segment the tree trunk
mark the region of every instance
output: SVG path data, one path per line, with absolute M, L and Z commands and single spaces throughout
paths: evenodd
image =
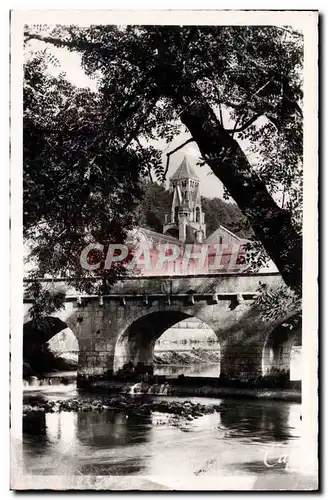
M 207 164 L 212 168 L 213 172 L 221 181 L 244 214 L 248 219 L 256 236 L 262 243 L 269 256 L 273 260 L 287 285 L 300 294 L 302 283 L 302 237 L 295 230 L 292 224 L 290 214 L 277 205 L 268 191 L 265 185 L 251 167 L 245 155 L 237 143 L 223 127 L 214 112 L 195 85 L 175 80 L 176 83 L 168 85 L 168 74 L 166 73 L 165 79 L 167 95 L 171 97 L 180 113 L 180 119 L 190 132 Z

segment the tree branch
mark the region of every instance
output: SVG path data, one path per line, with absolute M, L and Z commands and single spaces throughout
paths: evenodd
M 75 41 L 65 40 L 49 36 L 44 36 L 31 33 L 25 30 L 24 35 L 24 41 L 25 43 L 31 40 L 38 40 L 47 43 L 51 44 L 56 47 L 65 48 L 78 52 L 82 52 L 86 50 L 99 50 L 103 53 L 105 52 L 109 59 L 111 57 L 116 57 L 116 52 L 109 47 L 99 42 L 90 42 L 83 40 L 79 40 Z M 132 57 L 125 59 L 121 56 L 119 60 L 127 62 L 132 65 L 136 65 L 135 61 Z
M 232 133 L 232 136 L 236 133 L 240 132 L 244 130 L 250 125 L 259 117 L 261 116 L 261 113 L 255 113 L 257 114 L 253 117 L 254 119 L 255 120 L 251 119 L 248 124 L 246 124 L 242 125 L 238 130 L 237 126 L 242 119 L 247 113 L 247 109 L 244 113 L 240 114 L 235 123 L 234 128 L 229 130 L 227 128 L 227 132 Z M 249 98 L 249 101 L 263 90 L 272 80 L 273 79 L 270 79 L 253 93 Z
M 57 47 L 66 47 L 72 49 L 83 50 L 93 48 L 98 48 L 102 47 L 102 44 L 93 42 L 88 42 L 84 41 L 74 42 L 66 40 L 66 41 L 59 38 L 55 38 L 50 36 L 44 36 L 36 34 L 33 34 L 27 31 L 24 31 L 24 41 L 27 42 L 33 39 L 45 42 L 45 43 L 49 43 Z
M 274 27 L 278 30 L 281 30 L 286 32 L 292 35 L 303 39 L 304 37 L 302 33 L 295 30 L 289 29 L 285 27 L 281 26 L 276 26 Z
M 250 99 L 251 99 L 260 93 L 267 85 L 273 81 L 273 78 L 270 79 L 264 84 L 255 92 L 251 95 Z
M 153 178 L 151 172 L 150 166 L 147 163 L 147 167 L 148 173 L 151 183 L 153 183 Z M 143 149 L 138 137 L 137 137 L 134 139 L 138 146 L 142 153 L 143 151 Z
M 219 100 L 219 107 L 220 121 L 222 126 L 224 125 L 223 122 L 223 116 L 222 111 L 221 100 Z
M 260 117 L 263 115 L 260 113 L 258 113 L 253 116 L 253 117 L 238 128 L 236 128 L 236 126 L 232 129 L 225 129 L 226 132 L 233 133 L 233 134 L 236 133 L 241 132 L 245 130 Z M 236 124 L 238 124 L 238 120 L 237 119 Z
M 194 138 L 190 138 L 173 150 L 168 153 L 167 154 L 166 166 L 165 170 L 163 174 L 163 182 L 165 181 L 169 166 L 170 156 L 182 148 L 189 143 L 194 142 Z
M 141 125 L 143 124 L 148 117 L 150 113 L 157 101 L 159 96 L 157 95 L 150 100 L 147 108 L 145 112 L 143 113 L 142 114 L 133 130 L 121 149 L 120 152 L 123 152 L 128 146 L 133 139 L 135 139 L 140 130 Z
M 171 83 L 172 98 L 175 106 L 179 109 L 184 109 L 180 116 L 182 122 L 187 128 L 197 144 L 202 156 L 215 174 L 221 181 L 250 223 L 256 236 L 262 243 L 270 258 L 274 261 L 287 285 L 300 294 L 302 284 L 302 238 L 292 225 L 291 214 L 279 207 L 267 189 L 266 185 L 251 167 L 244 153 L 237 142 L 223 128 L 210 105 L 206 104 L 200 91 L 194 86 L 185 84 L 183 93 Z M 218 161 L 217 157 L 223 152 L 228 155 L 226 161 Z M 176 83 L 180 83 L 177 76 Z M 189 101 L 194 103 L 188 106 Z

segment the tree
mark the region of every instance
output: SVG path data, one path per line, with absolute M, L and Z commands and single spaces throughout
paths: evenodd
M 207 234 L 209 235 L 217 229 L 220 224 L 237 235 L 242 238 L 253 238 L 253 233 L 249 227 L 248 221 L 242 214 L 237 205 L 233 203 L 228 203 L 219 198 L 207 199 L 209 198 L 202 197 L 202 208 L 205 214 L 205 221 L 207 225 Z
M 77 89 L 61 75 L 56 79 L 46 72 L 48 61 L 47 54 L 42 53 L 25 63 L 24 86 L 24 119 L 23 123 L 24 143 L 23 191 L 24 201 L 24 236 L 31 246 L 29 257 L 36 264 L 31 274 L 40 277 L 50 274 L 54 276 L 72 274 L 76 278 L 101 274 L 108 285 L 125 272 L 121 267 L 101 272 L 84 271 L 78 260 L 82 250 L 92 241 L 99 241 L 106 246 L 111 242 L 118 243 L 123 242 L 129 229 L 134 226 L 134 212 L 141 198 L 143 191 L 140 181 L 143 175 L 142 159 L 131 150 L 118 152 L 108 140 L 108 131 L 101 128 L 106 115 L 99 97 L 87 89 Z M 90 291 L 94 288 L 92 282 L 74 279 L 74 285 L 80 289 Z M 40 297 L 40 285 L 33 283 L 28 290 L 36 297 Z
M 140 204 L 137 208 L 136 213 L 136 221 L 139 226 L 143 227 L 162 233 L 163 225 L 165 221 L 165 213 L 170 212 L 171 206 L 171 194 L 166 190 L 164 185 L 162 184 L 147 182 L 144 187 L 144 192 Z
M 153 159 L 152 166 L 158 177 L 163 176 L 163 168 L 158 161 L 158 151 L 144 144 L 157 138 L 172 140 L 181 122 L 198 146 L 202 161 L 208 164 L 247 218 L 256 236 L 277 266 L 288 286 L 300 293 L 301 285 L 302 238 L 291 211 L 294 193 L 299 192 L 302 158 L 302 87 L 300 75 L 302 67 L 302 36 L 287 28 L 246 26 L 211 26 L 207 27 L 185 26 L 93 26 L 86 29 L 70 26 L 54 28 L 50 33 L 40 34 L 31 28 L 25 31 L 26 40 L 34 38 L 79 52 L 86 73 L 99 75 L 99 98 L 103 114 L 91 117 L 90 121 L 97 120 L 118 155 L 135 155 L 138 150 L 141 158 Z M 265 158 L 256 169 L 250 163 L 247 155 L 238 142 L 240 137 L 241 133 L 260 157 Z M 282 207 L 273 199 L 277 189 L 287 192 L 288 205 Z M 227 129 L 223 117 L 225 111 L 236 121 L 233 128 Z M 302 204 L 299 196 L 296 203 Z

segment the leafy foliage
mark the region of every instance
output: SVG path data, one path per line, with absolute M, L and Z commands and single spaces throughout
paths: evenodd
M 268 322 L 283 316 L 289 316 L 291 312 L 300 313 L 302 306 L 301 298 L 295 292 L 285 285 L 284 284 L 270 289 L 262 285 L 259 289 L 260 294 L 254 302 L 254 306 L 260 310 L 261 317 Z
M 226 132 L 235 140 L 249 143 L 245 155 L 248 175 L 261 179 L 271 194 L 285 192 L 284 211 L 280 213 L 278 205 L 272 213 L 259 203 L 257 213 L 244 207 L 243 212 L 250 220 L 255 232 L 272 216 L 285 220 L 285 213 L 291 216 L 298 233 L 301 227 L 302 123 L 302 86 L 301 73 L 303 61 L 302 35 L 289 29 L 269 26 L 92 26 L 85 28 L 74 26 L 55 26 L 43 31 L 32 26 L 26 28 L 26 40 L 37 39 L 79 53 L 85 73 L 98 79 L 98 93 L 75 88 L 66 81 L 63 75 L 56 79 L 46 74 L 42 56 L 31 61 L 25 65 L 24 118 L 24 214 L 25 236 L 38 242 L 33 251 L 42 275 L 50 270 L 75 269 L 77 254 L 91 233 L 96 240 L 106 239 L 118 241 L 123 238 L 125 230 L 133 224 L 133 212 L 141 195 L 139 183 L 142 177 L 154 174 L 159 181 L 163 180 L 164 171 L 160 153 L 153 144 L 159 137 L 170 142 L 178 131 L 185 130 L 179 118 L 193 102 L 181 105 L 191 88 L 213 110 L 223 129 L 227 128 L 222 112 L 228 113 L 235 126 Z M 232 172 L 238 168 L 230 149 L 223 146 L 214 158 L 217 165 L 230 162 Z M 300 269 L 291 262 L 282 269 L 290 282 L 298 286 Z M 238 197 L 243 203 L 247 196 L 248 185 L 238 185 Z M 213 120 L 203 122 L 202 127 L 210 132 L 216 125 Z M 286 246 L 295 244 L 288 240 L 295 234 L 285 229 Z M 153 225 L 160 224 L 159 214 L 154 214 Z M 200 160 L 213 164 L 212 155 Z M 249 162 L 250 155 L 257 161 Z
M 51 285 L 45 286 L 39 281 L 35 281 L 30 283 L 26 287 L 26 291 L 29 297 L 33 299 L 34 303 L 29 310 L 29 313 L 32 319 L 37 319 L 41 321 L 44 314 L 50 314 L 63 308 L 65 304 L 65 300 L 66 292 L 65 290 Z M 42 322 L 40 325 L 42 326 Z
M 253 238 L 253 233 L 246 218 L 243 215 L 238 207 L 235 203 L 228 203 L 219 198 L 208 199 L 203 197 L 202 200 L 202 208 L 205 214 L 205 221 L 207 225 L 207 234 L 209 235 L 217 229 L 220 224 L 242 238 Z
M 149 182 L 144 185 L 144 193 L 141 201 L 136 211 L 136 222 L 139 226 L 147 228 L 157 232 L 161 233 L 165 219 L 165 213 L 169 212 L 171 208 L 171 196 L 168 190 L 166 190 L 163 184 L 153 183 Z
M 30 257 L 36 264 L 34 273 L 41 277 L 50 273 L 54 276 L 72 274 L 77 277 L 90 276 L 80 265 L 79 259 L 82 250 L 90 241 L 98 241 L 105 245 L 111 242 L 122 242 L 128 229 L 134 226 L 134 209 L 139 201 L 142 191 L 139 180 L 144 173 L 137 151 L 118 151 L 109 139 L 108 130 L 103 123 L 105 110 L 100 97 L 88 89 L 76 89 L 61 75 L 55 78 L 46 73 L 43 56 L 32 59 L 25 66 L 24 100 L 24 236 L 30 243 Z M 83 281 L 78 281 L 75 286 L 83 287 Z M 110 278 L 110 272 L 104 276 Z

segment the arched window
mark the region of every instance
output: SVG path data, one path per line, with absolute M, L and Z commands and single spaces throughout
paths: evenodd
M 179 209 L 176 205 L 175 209 L 174 222 L 178 222 L 178 211 Z
M 200 222 L 200 208 L 198 207 L 196 207 L 196 222 Z

